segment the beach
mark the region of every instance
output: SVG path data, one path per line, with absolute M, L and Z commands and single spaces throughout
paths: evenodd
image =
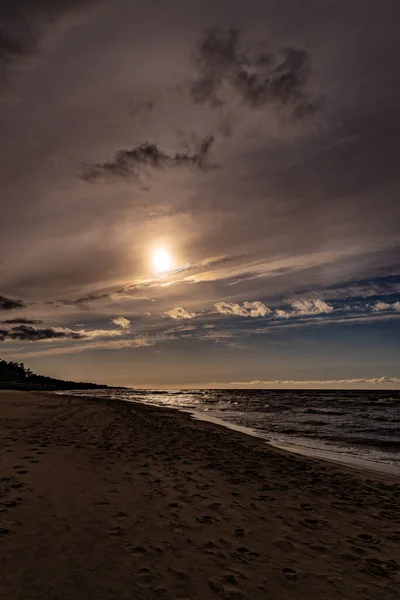
M 398 478 L 337 465 L 281 451 L 256 438 L 217 425 L 192 419 L 188 413 L 120 401 L 54 395 L 36 392 L 0 391 L 0 551 L 1 555 L 0 594 L 4 599 L 86 599 L 190 600 L 210 598 L 259 600 L 264 599 L 397 599 L 400 594 L 400 487 Z

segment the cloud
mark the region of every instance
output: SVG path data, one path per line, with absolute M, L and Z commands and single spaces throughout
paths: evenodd
M 4 0 L 0 7 L 0 67 L 29 54 L 35 51 L 41 39 L 45 34 L 47 27 L 55 23 L 66 14 L 72 11 L 76 11 L 95 3 L 95 0 L 54 0 L 50 2 L 46 0 Z
M 191 264 L 185 264 L 181 265 L 172 271 L 160 276 L 154 277 L 149 279 L 139 278 L 135 281 L 126 282 L 118 287 L 114 286 L 100 289 L 75 299 L 60 299 L 48 302 L 47 305 L 56 308 L 60 306 L 75 305 L 83 307 L 90 302 L 120 297 L 123 299 L 129 296 L 131 292 L 148 287 L 160 286 L 163 287 L 178 283 L 191 283 L 195 281 L 191 276 L 183 279 L 171 280 L 176 274 L 189 272 L 201 268 L 208 268 L 214 265 L 218 265 L 241 258 L 241 255 L 221 255 L 207 258 Z M 142 300 L 151 300 L 147 297 L 141 297 Z M 132 295 L 130 299 L 135 299 Z
M 96 181 L 102 178 L 127 177 L 138 177 L 141 169 L 145 167 L 156 169 L 174 167 L 195 166 L 204 170 L 212 146 L 214 142 L 214 137 L 210 135 L 200 141 L 193 152 L 186 151 L 169 154 L 160 150 L 156 144 L 150 143 L 145 143 L 135 147 L 130 150 L 121 150 L 117 152 L 113 160 L 102 163 L 98 163 L 91 165 L 84 165 L 83 175 L 82 176 L 84 180 L 92 182 Z
M 145 101 L 141 100 L 143 101 L 140 101 L 134 102 L 130 110 L 130 114 L 133 116 L 144 112 L 144 113 L 148 113 L 152 111 L 154 107 L 154 101 L 149 100 Z
M 121 336 L 122 332 L 120 329 L 116 330 L 105 330 L 101 329 L 91 330 L 83 330 L 85 329 L 74 330 L 64 327 L 52 327 L 40 328 L 25 324 L 21 324 L 10 329 L 0 329 L 0 341 L 21 341 L 38 342 L 56 340 L 90 340 L 98 338 L 111 338 Z
M 336 286 L 333 288 L 327 288 L 322 291 L 323 296 L 329 299 L 362 298 L 388 296 L 400 294 L 400 282 L 393 277 L 382 277 L 380 281 L 359 281 L 343 286 Z
M 391 310 L 398 311 L 400 311 L 400 301 L 395 302 L 393 303 L 389 303 L 381 301 L 377 301 L 372 307 L 372 311 L 375 312 L 379 312 Z
M 9 61 L 13 58 L 20 56 L 24 53 L 24 47 L 21 42 L 17 40 L 12 38 L 6 31 L 0 29 L 0 61 L 4 63 Z
M 400 378 L 396 377 L 384 377 L 366 378 L 338 379 L 336 380 L 257 380 L 242 382 L 244 381 L 234 381 L 226 384 L 222 383 L 216 384 L 214 385 L 245 386 L 275 386 L 294 385 L 298 386 L 307 385 L 315 385 L 323 387 L 329 385 L 347 385 L 368 384 L 375 385 L 396 384 L 400 384 Z
M 222 314 L 233 315 L 245 317 L 263 317 L 273 312 L 266 305 L 259 301 L 251 302 L 246 301 L 241 304 L 234 303 L 220 302 L 215 303 L 214 306 L 217 311 Z
M 186 311 L 183 307 L 177 307 L 163 313 L 165 315 L 163 316 L 168 316 L 172 318 L 177 320 L 182 319 L 191 319 L 195 317 L 196 313 Z
M 149 347 L 155 345 L 157 341 L 156 339 L 151 339 L 144 336 L 139 336 L 139 337 L 122 340 L 109 341 L 105 340 L 58 347 L 53 347 L 44 349 L 36 350 L 27 354 L 28 358 L 37 357 L 72 354 L 88 351 L 97 350 L 120 350 L 124 349 Z M 6 356 L 10 359 L 19 358 L 21 354 L 14 354 L 10 353 Z
M 336 263 L 348 258 L 352 255 L 359 255 L 363 250 L 354 246 L 350 249 L 345 249 L 332 251 L 328 250 L 319 252 L 313 252 L 306 254 L 292 254 L 289 256 L 278 256 L 274 258 L 257 257 L 251 258 L 246 254 L 232 255 L 232 259 L 248 258 L 244 261 L 237 261 L 229 267 L 219 268 L 187 277 L 186 281 L 192 283 L 211 281 L 218 281 L 229 280 L 228 285 L 236 285 L 258 280 L 264 278 L 269 279 L 273 277 L 282 278 L 286 276 L 294 276 L 301 271 L 310 271 L 316 267 L 320 267 Z
M 226 97 L 236 96 L 242 104 L 254 108 L 270 105 L 287 109 L 294 118 L 302 118 L 315 111 L 316 105 L 305 90 L 311 71 L 311 58 L 307 51 L 300 48 L 288 47 L 272 52 L 266 44 L 245 48 L 241 41 L 241 32 L 237 29 L 225 30 L 219 27 L 214 27 L 206 32 L 198 44 L 195 56 L 195 66 L 199 75 L 190 85 L 190 95 L 195 104 L 208 104 L 217 109 L 226 104 Z
M 33 325 L 38 325 L 43 323 L 43 321 L 42 320 L 38 320 L 26 318 L 17 318 L 13 319 L 10 319 L 1 321 L 1 323 L 6 324 L 12 325 L 16 324 Z
M 130 320 L 129 320 L 124 317 L 120 316 L 121 317 L 113 318 L 111 322 L 116 325 L 124 329 L 128 329 L 130 326 Z
M 57 328 L 53 327 L 43 328 L 38 328 L 27 325 L 20 325 L 8 330 L 1 330 L 0 337 L 1 341 L 44 341 L 56 339 L 82 339 L 86 336 L 80 332 L 71 330 L 67 328 Z
M 342 317 L 321 315 L 311 316 L 300 319 L 295 319 L 291 320 L 287 316 L 285 321 L 274 319 L 268 320 L 268 324 L 265 326 L 249 330 L 249 334 L 267 334 L 272 331 L 280 329 L 284 330 L 318 326 L 357 325 L 382 322 L 388 319 L 400 319 L 400 313 L 388 311 L 379 314 L 370 312 L 366 312 L 353 314 L 349 313 Z
M 328 314 L 334 310 L 333 306 L 320 299 L 312 299 L 310 300 L 297 300 L 291 303 L 292 310 L 283 309 L 279 308 L 274 311 L 275 316 L 281 319 L 288 319 L 292 317 L 315 316 L 313 315 Z
M 120 337 L 124 332 L 120 329 L 116 330 L 114 329 L 110 330 L 106 329 L 86 330 L 81 329 L 76 332 L 81 335 L 83 339 L 107 338 Z
M 381 301 L 377 301 L 372 307 L 372 311 L 375 312 L 379 312 L 387 310 L 391 308 L 391 304 Z
M 216 343 L 222 342 L 226 343 L 230 346 L 230 340 L 236 339 L 236 333 L 231 331 L 211 330 L 207 330 L 204 332 L 202 332 L 200 336 L 198 336 L 200 340 L 212 341 Z
M 302 316 L 315 315 L 325 313 L 329 313 L 333 311 L 333 306 L 328 304 L 325 301 L 318 299 L 314 300 L 300 300 L 294 301 L 291 305 L 294 310 L 294 314 L 297 316 Z
M 16 299 L 11 299 L 7 297 L 0 295 L 0 310 L 4 310 L 5 311 L 23 308 L 26 306 L 24 302 L 20 300 Z

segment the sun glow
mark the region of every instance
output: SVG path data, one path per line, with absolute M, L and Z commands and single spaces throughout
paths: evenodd
M 158 273 L 162 273 L 167 271 L 171 269 L 172 263 L 172 259 L 170 254 L 164 249 L 160 249 L 155 252 L 152 259 L 154 270 Z

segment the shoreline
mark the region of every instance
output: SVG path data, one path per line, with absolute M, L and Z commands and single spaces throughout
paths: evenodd
M 326 451 L 299 445 L 287 443 L 280 443 L 272 441 L 263 437 L 255 430 L 248 427 L 235 425 L 216 417 L 208 417 L 204 413 L 193 411 L 188 411 L 195 419 L 212 423 L 216 425 L 220 425 L 228 429 L 239 432 L 245 435 L 257 438 L 274 449 L 277 449 L 292 454 L 299 455 L 306 459 L 316 460 L 365 472 L 365 474 L 370 473 L 384 474 L 391 478 L 400 479 L 400 468 L 395 467 L 391 467 L 387 465 L 370 461 L 363 459 L 341 457 L 336 453 L 332 451 Z
M 378 474 L 394 479 L 400 479 L 400 468 L 395 466 L 390 466 L 383 463 L 375 463 L 366 459 L 352 457 L 342 456 L 332 451 L 288 443 L 280 443 L 264 437 L 255 430 L 249 427 L 237 425 L 216 417 L 207 416 L 207 413 L 191 409 L 168 406 L 161 406 L 157 404 L 144 403 L 137 400 L 128 400 L 98 397 L 92 396 L 83 396 L 79 394 L 73 397 L 92 399 L 98 401 L 107 400 L 113 402 L 119 402 L 131 404 L 137 404 L 163 410 L 171 410 L 178 413 L 187 414 L 200 422 L 207 422 L 242 434 L 249 437 L 257 439 L 271 448 L 276 450 L 300 456 L 306 459 L 316 460 L 357 471 L 365 472 L 365 475 Z M 68 391 L 54 394 L 62 396 L 68 395 Z M 51 394 L 55 392 L 45 392 Z
M 0 393 L 0 441 L 3 451 L 0 455 L 0 546 L 3 550 L 1 588 L 7 600 L 51 598 L 83 600 L 93 596 L 102 600 L 134 598 L 138 600 L 201 600 L 205 598 L 225 600 L 264 600 L 269 597 L 285 600 L 307 597 L 311 600 L 373 599 L 396 600 L 400 587 L 400 567 L 397 563 L 400 552 L 400 487 L 391 477 L 307 458 L 270 446 L 264 440 L 228 429 L 223 425 L 200 421 L 181 411 L 112 399 L 12 391 Z

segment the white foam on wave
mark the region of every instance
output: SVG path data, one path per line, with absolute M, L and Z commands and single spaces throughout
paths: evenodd
M 268 444 L 276 448 L 318 460 L 322 460 L 358 469 L 387 474 L 393 476 L 400 477 L 400 467 L 357 457 L 325 450 L 321 448 L 312 448 L 312 447 L 280 442 L 269 437 L 265 439 L 267 436 L 252 428 L 228 422 L 213 416 L 206 415 L 202 412 L 185 410 L 193 419 L 213 423 L 241 433 L 262 439 Z

